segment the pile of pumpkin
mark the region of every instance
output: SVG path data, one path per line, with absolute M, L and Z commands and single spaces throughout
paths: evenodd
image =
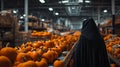
M 51 37 L 52 34 L 49 32 L 43 31 L 39 32 L 35 30 L 34 30 L 31 35 L 37 37 Z
M 115 58 L 117 58 L 120 62 L 120 37 L 117 36 L 113 37 L 111 36 L 113 35 L 108 35 L 107 37 L 110 38 L 105 40 L 109 40 L 106 44 L 106 48 L 109 53 Z M 109 36 L 110 37 L 108 37 L 108 36 Z
M 78 40 L 78 37 L 74 35 L 68 35 L 64 36 L 54 36 L 53 39 L 46 41 L 44 41 L 40 40 L 42 41 L 28 42 L 26 43 L 21 45 L 21 46 L 13 48 L 9 47 L 2 48 L 0 51 L 0 67 L 48 67 L 49 64 L 53 64 L 54 67 L 65 67 L 64 61 L 62 60 L 58 60 L 58 58 L 62 53 L 62 51 L 66 51 L 67 49 L 69 51 L 77 40 Z
M 110 38 L 111 40 L 112 34 L 107 34 L 104 38 L 105 41 L 108 41 Z

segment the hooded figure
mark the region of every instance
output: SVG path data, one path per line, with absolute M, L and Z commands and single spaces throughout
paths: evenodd
M 100 34 L 99 30 L 96 25 L 93 19 L 87 19 L 89 20 L 86 20 L 83 22 L 83 26 L 81 32 L 82 33 L 80 38 L 77 44 L 76 53 L 75 51 L 74 58 L 74 67 L 110 67 L 110 65 L 108 59 L 106 48 L 104 41 Z

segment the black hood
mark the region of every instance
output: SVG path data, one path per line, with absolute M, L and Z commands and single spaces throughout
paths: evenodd
M 83 22 L 82 30 L 81 31 L 83 36 L 87 37 L 89 39 L 95 39 L 101 37 L 99 30 L 95 23 L 95 21 L 91 18 L 86 20 Z

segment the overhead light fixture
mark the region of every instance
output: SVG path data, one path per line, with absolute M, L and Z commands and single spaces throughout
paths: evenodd
M 49 8 L 49 11 L 53 11 L 53 8 Z
M 84 21 L 88 19 L 84 18 L 83 21 Z
M 24 14 L 23 16 L 25 17 L 27 15 Z
M 85 3 L 90 3 L 91 1 L 86 0 Z
M 45 0 L 38 0 L 42 3 L 45 3 Z
M 59 3 L 68 3 L 70 1 L 66 0 L 62 0 L 64 1 L 59 1 Z
M 105 9 L 105 10 L 102 11 L 105 13 L 109 12 Z
M 23 19 L 23 16 L 21 16 L 20 19 Z
M 84 1 L 82 0 L 78 0 L 79 3 L 82 3 Z
M 62 1 L 62 3 L 68 3 L 70 1 L 67 0 L 66 1 Z
M 17 13 L 17 11 L 15 10 L 13 10 L 13 13 Z
M 57 13 L 56 11 L 55 15 L 59 15 L 58 11 Z
M 45 21 L 45 19 L 41 19 L 41 21 Z

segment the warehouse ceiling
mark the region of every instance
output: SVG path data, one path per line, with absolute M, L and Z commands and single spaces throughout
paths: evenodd
M 40 16 L 45 18 L 52 17 L 92 17 L 90 16 L 97 18 L 97 17 L 100 13 L 101 16 L 99 17 L 106 16 L 111 16 L 111 0 L 41 0 L 46 2 L 45 3 L 41 3 L 40 0 L 28 0 L 29 2 L 29 14 L 35 15 L 39 17 L 41 17 L 38 15 L 42 15 Z M 24 0 L 3 0 L 4 2 L 4 9 L 17 9 L 21 15 L 24 14 Z M 119 0 L 115 0 L 116 6 L 116 14 L 120 14 L 120 2 Z M 48 10 L 48 8 L 53 8 L 53 11 Z M 105 10 L 107 10 L 107 12 L 102 12 Z M 57 16 L 56 14 L 57 12 Z

